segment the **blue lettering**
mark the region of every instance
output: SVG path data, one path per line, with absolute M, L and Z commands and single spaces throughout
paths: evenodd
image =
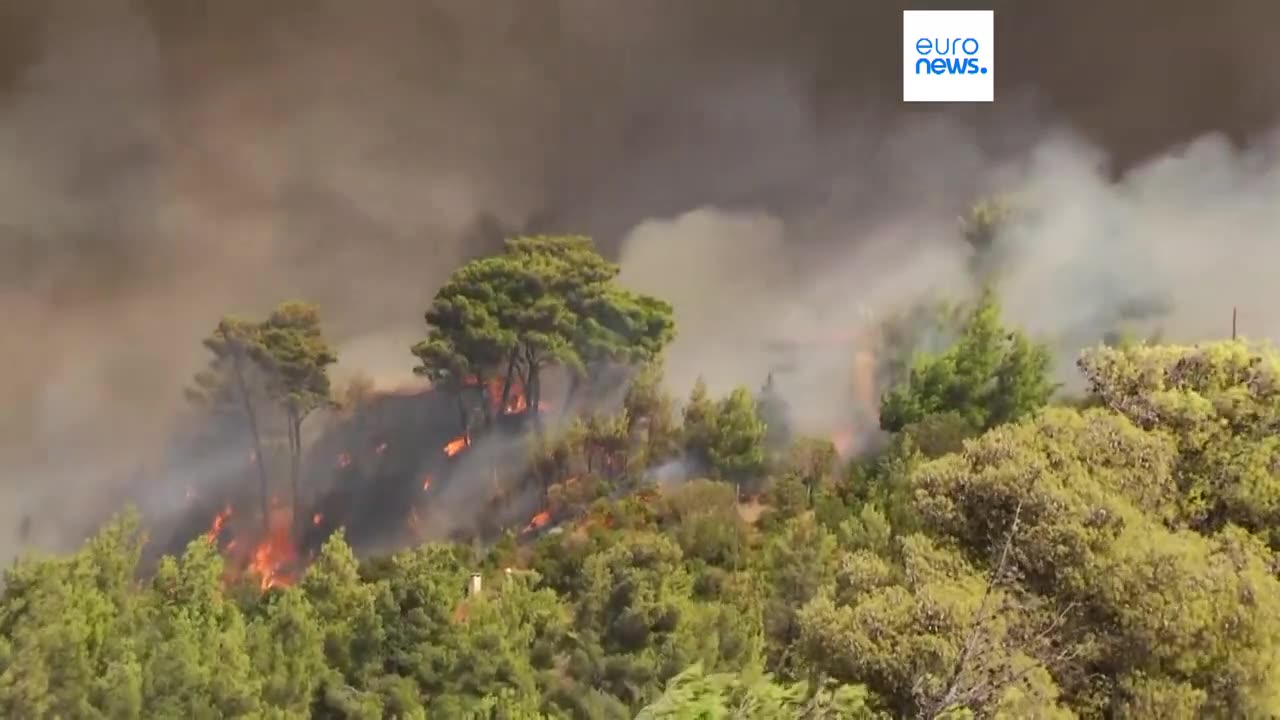
M 934 53 L 941 56 L 962 54 L 972 56 L 977 54 L 980 48 L 980 42 L 975 38 L 944 38 L 940 39 L 918 38 L 915 48 L 918 54 L 924 56 Z
M 958 57 L 946 58 L 940 57 L 929 59 L 923 57 L 918 59 L 915 65 L 915 74 L 935 74 L 939 75 L 946 74 L 952 75 L 967 74 L 986 74 L 987 69 L 979 65 L 977 59 L 970 57 L 966 58 Z

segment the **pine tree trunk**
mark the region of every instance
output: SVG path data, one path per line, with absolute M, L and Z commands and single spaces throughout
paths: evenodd
M 302 525 L 299 520 L 300 516 L 300 491 L 301 441 L 300 430 L 302 419 L 297 412 L 291 410 L 289 414 L 290 432 L 290 478 L 292 502 L 291 517 L 291 524 L 295 533 L 300 536 Z
M 517 352 L 513 351 L 510 356 L 504 379 L 504 381 L 497 411 L 498 416 L 504 415 L 509 404 L 511 391 L 516 368 L 517 356 Z M 526 386 L 526 399 L 528 390 Z
M 469 419 L 469 415 L 464 395 L 465 389 L 459 389 L 456 398 L 457 409 L 459 414 L 460 428 L 461 435 L 469 436 L 470 432 Z
M 256 411 L 250 397 L 240 356 L 237 351 L 233 356 L 233 367 L 238 389 L 253 441 L 255 458 L 259 477 L 261 510 L 264 533 L 269 531 L 270 508 L 269 503 L 269 484 L 265 464 L 261 437 L 257 422 Z
M 537 410 L 540 403 L 541 388 L 540 383 L 540 373 L 539 368 L 535 365 L 531 365 L 530 372 L 530 381 L 525 387 L 527 408 L 531 409 L 535 430 L 541 439 L 543 427 L 541 414 Z

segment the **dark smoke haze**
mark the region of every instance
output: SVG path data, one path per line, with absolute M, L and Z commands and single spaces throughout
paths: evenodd
M 58 545 L 119 499 L 111 477 L 137 463 L 170 426 L 185 381 L 204 359 L 198 341 L 225 312 L 256 313 L 285 298 L 302 297 L 320 303 L 349 368 L 392 384 L 407 378 L 423 311 L 440 280 L 463 259 L 487 252 L 513 229 L 587 232 L 623 263 L 626 280 L 675 302 L 682 331 L 669 363 L 677 388 L 701 372 L 716 384 L 761 381 L 770 360 L 743 351 L 744 344 L 856 321 L 862 306 L 891 304 L 961 280 L 952 219 L 974 197 L 993 188 L 1020 188 L 1039 219 L 1002 240 L 1014 250 L 1009 303 L 1017 318 L 1044 334 L 1084 333 L 1132 270 L 1152 286 L 1186 293 L 1171 330 L 1200 337 L 1237 301 L 1256 335 L 1271 332 L 1261 315 L 1280 298 L 1257 269 L 1273 265 L 1280 176 L 1267 137 L 1280 107 L 1278 5 L 1267 1 L 1134 3 L 989 1 L 997 16 L 997 103 L 977 108 L 904 107 L 900 102 L 900 3 L 845 0 L 581 0 L 506 2 L 463 0 L 137 0 L 7 0 L 0 4 L 0 313 L 6 371 L 0 379 L 0 556 L 23 515 L 34 517 L 33 543 Z M 843 370 L 817 361 L 796 397 L 812 396 L 820 375 Z M 840 410 L 815 404 L 815 427 Z

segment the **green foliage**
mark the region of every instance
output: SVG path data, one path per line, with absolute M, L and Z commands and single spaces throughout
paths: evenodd
M 764 440 L 766 427 L 760 416 L 757 402 L 746 388 L 736 388 L 727 396 L 717 401 L 710 398 L 705 384 L 699 379 L 684 409 L 684 447 L 697 465 L 717 479 L 740 482 L 758 478 L 765 468 Z
M 661 697 L 641 711 L 636 720 L 658 720 L 662 718 L 689 720 L 748 717 L 752 718 L 801 719 L 840 718 L 844 720 L 872 720 L 884 716 L 873 709 L 866 688 L 856 685 L 820 686 L 812 691 L 806 681 L 782 686 L 768 676 L 751 673 L 722 673 L 707 675 L 700 664 L 695 664 L 670 681 Z
M 258 329 L 260 346 L 271 382 L 272 394 L 292 417 L 303 418 L 312 411 L 330 404 L 331 386 L 327 371 L 339 359 L 321 331 L 319 311 L 316 306 L 295 301 L 283 303 L 274 310 Z
M 775 452 L 786 448 L 792 440 L 792 429 L 790 425 L 790 408 L 788 403 L 778 390 L 771 373 L 760 391 L 758 400 L 759 414 L 766 427 L 766 432 L 763 443 L 766 451 Z
M 525 386 L 530 406 L 538 406 L 543 369 L 556 366 L 567 371 L 576 383 L 582 376 L 590 380 L 612 364 L 641 364 L 654 360 L 675 335 L 671 306 L 659 300 L 625 290 L 614 283 L 620 268 L 601 257 L 588 238 L 574 236 L 538 236 L 509 239 L 504 254 L 473 260 L 455 271 L 437 294 L 425 315 L 429 336 L 411 349 L 421 364 L 415 370 L 479 407 L 464 409 L 465 431 L 475 410 L 491 421 L 483 389 L 492 381 L 501 382 L 502 394 L 498 409 L 506 408 L 513 381 L 519 380 Z
M 1018 420 L 1046 404 L 1055 389 L 1048 376 L 1050 360 L 1047 348 L 1034 344 L 1020 332 L 1007 330 L 1000 323 L 1000 311 L 993 294 L 987 291 L 965 321 L 956 343 L 940 355 L 920 355 L 915 361 L 905 381 L 891 389 L 883 398 L 881 410 L 881 428 L 894 433 L 936 414 L 952 413 L 970 427 L 983 429 Z
M 1280 603 L 1280 583 L 1270 571 L 1272 556 L 1261 544 L 1237 529 L 1209 536 L 1169 527 L 1181 500 L 1176 480 L 1177 447 L 1165 433 L 1146 433 L 1122 417 L 1103 411 L 1052 410 L 1031 423 L 995 429 L 957 454 L 923 465 L 914 477 L 920 512 L 927 526 L 956 540 L 975 560 L 995 556 L 1003 539 L 1017 526 L 1016 539 L 1007 555 L 1009 573 L 1033 596 L 1063 609 L 1058 646 L 1071 649 L 1059 655 L 1055 675 L 1079 683 L 1062 688 L 1083 707 L 1125 706 L 1131 697 L 1149 705 L 1157 688 L 1162 699 L 1177 690 L 1180 704 L 1203 694 L 1202 711 L 1214 716 L 1263 716 L 1276 711 L 1280 625 L 1274 604 Z M 1101 690 L 1084 679 L 1103 666 L 1112 686 Z M 1126 683 L 1148 688 L 1135 695 Z
M 633 437 L 638 435 L 642 440 L 633 452 L 638 467 L 658 466 L 677 455 L 680 443 L 680 429 L 675 417 L 673 400 L 663 387 L 663 371 L 660 362 L 655 361 L 645 365 L 631 382 L 624 399 L 624 409 L 629 431 Z
M 1280 547 L 1280 356 L 1268 348 L 1255 348 L 1243 341 L 1213 343 L 1202 347 L 1160 346 L 1100 347 L 1085 353 L 1078 362 L 1100 404 L 1122 414 L 1142 428 L 1167 430 L 1178 446 L 1177 482 L 1184 497 L 1184 516 L 1198 528 L 1209 530 L 1233 523 L 1256 532 L 1274 547 Z

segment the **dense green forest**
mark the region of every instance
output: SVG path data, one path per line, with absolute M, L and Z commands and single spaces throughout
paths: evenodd
M 797 437 L 788 430 L 786 399 L 770 385 L 715 397 L 700 383 L 686 398 L 671 398 L 662 379 L 662 351 L 677 331 L 668 304 L 616 286 L 617 269 L 580 237 L 513 239 L 502 254 L 466 263 L 438 292 L 426 315 L 427 335 L 412 351 L 419 372 L 456 401 L 458 434 L 476 446 L 502 423 L 519 423 L 527 466 L 511 470 L 542 486 L 557 527 L 534 536 L 517 528 L 487 543 L 433 543 L 358 559 L 338 529 L 295 581 L 267 587 L 251 576 L 228 580 L 228 555 L 203 534 L 153 569 L 140 564 L 147 528 L 139 515 L 125 512 L 71 556 L 22 558 L 5 575 L 0 611 L 0 716 L 8 718 L 1069 718 L 1275 717 L 1280 711 L 1280 355 L 1240 339 L 1187 347 L 1115 340 L 1081 352 L 1077 365 L 1085 390 L 1066 394 L 1052 379 L 1049 350 L 1001 321 L 997 276 L 981 274 L 989 290 L 947 306 L 914 308 L 886 322 L 880 360 L 892 372 L 879 409 L 884 443 L 845 459 L 827 438 Z M 213 358 L 189 394 L 210 417 L 250 427 L 261 487 L 260 519 L 269 525 L 268 474 L 282 472 L 299 515 L 304 422 L 342 399 L 327 375 L 336 358 L 313 307 L 289 302 L 261 321 L 224 319 L 206 343 Z M 943 327 L 949 344 L 938 352 L 918 353 L 907 316 Z M 554 382 L 576 417 L 555 423 L 538 412 Z M 289 461 L 279 468 L 261 461 L 266 433 L 287 436 Z M 655 485 L 652 471 L 675 461 L 692 468 L 692 479 Z M 626 396 L 612 406 L 601 399 L 623 388 Z

